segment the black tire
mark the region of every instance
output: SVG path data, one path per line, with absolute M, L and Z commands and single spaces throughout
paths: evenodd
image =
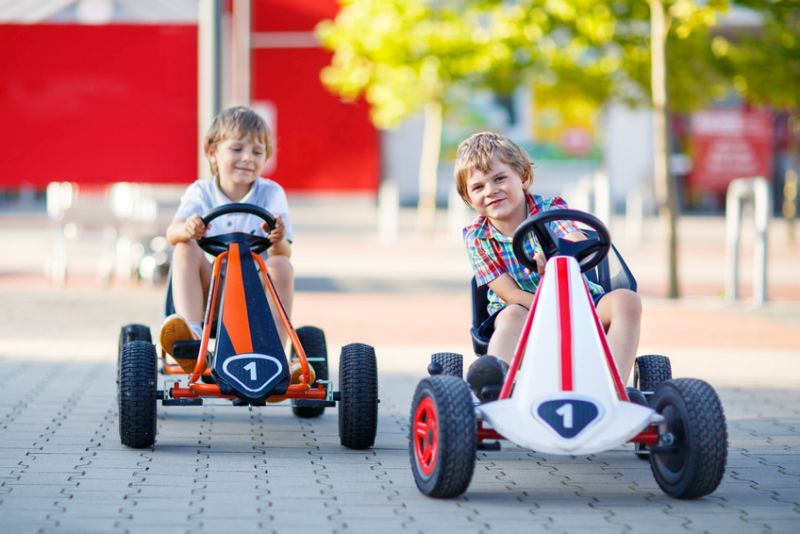
M 421 380 L 416 388 L 411 409 L 410 422 L 409 451 L 411 467 L 417 487 L 427 496 L 442 498 L 454 497 L 463 493 L 470 484 L 476 460 L 477 440 L 477 427 L 475 411 L 469 386 L 460 378 L 438 375 Z
M 144 341 L 148 343 L 152 343 L 150 328 L 141 324 L 128 324 L 121 328 L 118 340 L 117 379 L 117 383 L 119 383 L 119 372 L 123 345 L 133 341 Z
M 442 352 L 443 353 L 436 353 L 431 356 L 431 363 L 440 365 L 442 369 L 441 375 L 448 376 L 455 376 L 459 378 L 463 378 L 463 358 L 462 354 Z
M 339 368 L 340 387 L 338 409 L 338 420 L 340 441 L 343 446 L 353 449 L 365 449 L 371 447 L 374 443 L 377 430 L 378 396 L 377 364 L 374 348 L 366 344 L 354 343 L 342 347 Z
M 309 364 L 313 367 L 317 380 L 328 380 L 329 375 L 328 370 L 328 361 L 327 346 L 324 331 L 314 326 L 305 326 L 297 329 L 297 335 L 309 361 Z M 325 412 L 325 407 L 319 407 L 297 406 L 296 401 L 292 400 L 292 411 L 297 417 L 306 418 L 315 418 L 320 416 Z M 293 359 L 297 357 L 294 347 L 293 346 L 291 355 Z
M 155 441 L 156 429 L 156 353 L 155 346 L 145 341 L 133 341 L 124 344 L 122 348 L 119 385 L 118 390 L 119 425 L 120 438 L 123 445 L 134 448 L 144 448 L 151 447 Z
M 652 449 L 650 459 L 651 469 L 659 486 L 669 496 L 681 499 L 694 499 L 710 494 L 718 487 L 724 474 L 728 447 L 726 421 L 720 400 L 712 387 L 704 381 L 695 379 L 677 379 L 661 383 L 657 388 L 650 402 L 652 407 L 665 418 L 667 435 L 672 437 L 671 443 L 663 439 Z
M 668 357 L 661 355 L 644 355 L 636 358 L 634 368 L 634 387 L 648 396 L 653 392 L 660 383 L 672 379 L 671 363 Z

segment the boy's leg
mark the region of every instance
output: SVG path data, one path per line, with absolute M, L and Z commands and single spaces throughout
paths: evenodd
M 516 347 L 526 319 L 528 314 L 528 310 L 520 305 L 513 304 L 506 307 L 498 313 L 495 322 L 495 329 L 488 346 L 487 353 L 498 357 L 510 364 L 514 355 L 514 351 Z
M 212 271 L 212 266 L 208 261 L 195 240 L 184 243 L 178 243 L 175 247 L 172 260 L 172 292 L 175 311 L 190 322 L 203 323 L 206 297 L 209 288 Z
M 288 257 L 284 256 L 269 256 L 266 261 L 267 268 L 276 291 L 288 318 L 291 318 L 294 293 L 294 270 Z M 280 339 L 282 344 L 286 343 L 288 335 L 275 305 L 268 291 L 267 295 L 272 315 L 273 315 Z
M 606 331 L 609 347 L 615 359 L 622 381 L 626 384 L 633 367 L 639 342 L 641 318 L 641 299 L 635 292 L 625 289 L 619 289 L 610 292 L 601 298 L 597 305 L 598 316 Z

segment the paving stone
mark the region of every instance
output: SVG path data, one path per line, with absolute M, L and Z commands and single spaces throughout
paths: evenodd
M 423 373 L 430 350 L 379 348 L 381 357 L 379 434 L 372 450 L 350 451 L 339 445 L 337 408 L 329 409 L 320 420 L 298 420 L 286 406 L 242 410 L 223 403 L 191 408 L 158 407 L 158 436 L 154 449 L 132 450 L 119 444 L 114 383 L 117 319 L 130 317 L 135 307 L 151 306 L 140 316 L 158 321 L 162 293 L 142 286 L 132 293 L 50 291 L 33 305 L 31 293 L 3 294 L 7 307 L 20 303 L 41 314 L 69 302 L 98 339 L 108 339 L 108 359 L 81 363 L 78 352 L 50 361 L 27 358 L 23 363 L 0 353 L 0 372 L 6 380 L 0 399 L 0 507 L 3 532 L 143 532 L 285 532 L 294 525 L 323 532 L 551 532 L 582 533 L 629 532 L 668 533 L 687 531 L 800 532 L 800 394 L 798 389 L 756 386 L 744 378 L 737 387 L 718 388 L 728 417 L 730 440 L 728 471 L 719 489 L 709 497 L 688 503 L 667 498 L 656 485 L 648 464 L 634 458 L 630 444 L 604 453 L 574 458 L 540 454 L 505 443 L 501 452 L 480 451 L 473 480 L 465 495 L 455 499 L 431 499 L 418 492 L 410 469 L 406 442 L 411 393 Z M 0 316 L 0 337 L 20 337 L 7 326 L 16 318 Z M 687 349 L 685 362 L 703 360 L 704 350 Z M 774 364 L 770 351 L 753 350 L 749 353 Z M 15 322 L 20 332 L 28 326 Z

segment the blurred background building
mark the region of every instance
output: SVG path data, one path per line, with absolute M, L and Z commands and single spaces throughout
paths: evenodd
M 265 116 L 274 129 L 278 149 L 268 173 L 291 193 L 363 193 L 376 196 L 382 181 L 395 183 L 400 203 L 413 206 L 418 197 L 423 128 L 421 115 L 413 116 L 390 130 L 379 130 L 370 122 L 369 106 L 361 99 L 349 104 L 323 87 L 319 75 L 333 54 L 322 46 L 314 30 L 320 21 L 334 18 L 341 8 L 336 0 L 0 0 L 0 111 L 5 127 L 0 130 L 0 208 L 41 199 L 49 182 L 73 182 L 87 189 L 119 182 L 185 184 L 206 173 L 198 147 L 208 119 L 218 108 L 238 103 L 249 104 Z M 631 191 L 637 191 L 652 211 L 652 128 L 649 108 L 634 109 L 612 100 L 592 118 L 577 121 L 559 115 L 558 109 L 538 104 L 533 89 L 523 87 L 504 97 L 485 90 L 466 96 L 461 107 L 445 115 L 436 196 L 438 205 L 446 204 L 451 188 L 452 157 L 458 141 L 478 129 L 503 130 L 530 150 L 537 167 L 536 188 L 545 194 L 561 194 L 601 171 L 607 178 L 612 209 L 621 211 Z M 671 169 L 677 181 L 682 209 L 720 212 L 726 185 L 736 177 L 761 175 L 773 180 L 777 207 L 781 205 L 783 177 L 789 163 L 790 132 L 787 115 L 764 107 L 752 108 L 733 95 L 704 110 L 672 116 Z M 722 19 L 719 31 L 759 27 L 759 17 L 737 7 Z M 210 61 L 215 65 L 210 71 L 201 67 Z

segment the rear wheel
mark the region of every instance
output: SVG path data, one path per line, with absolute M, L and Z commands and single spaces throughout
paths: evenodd
M 313 367 L 317 380 L 328 380 L 328 360 L 326 340 L 323 330 L 312 326 L 305 326 L 297 329 L 297 335 L 311 366 Z M 292 400 L 292 410 L 295 415 L 302 418 L 313 418 L 321 416 L 325 412 L 325 407 L 303 406 L 297 406 L 296 401 Z M 291 355 L 292 359 L 297 358 L 297 354 L 293 346 Z
M 129 324 L 121 327 L 118 342 L 118 354 L 117 367 L 118 371 L 117 378 L 117 382 L 119 382 L 119 372 L 121 360 L 122 348 L 124 344 L 134 341 L 144 341 L 148 343 L 152 343 L 151 333 L 149 327 L 141 324 Z
M 377 428 L 378 394 L 377 365 L 374 348 L 366 344 L 355 343 L 344 346 L 341 353 L 339 368 L 340 391 L 338 407 L 338 418 L 340 441 L 343 446 L 353 449 L 366 449 L 374 444 Z
M 704 381 L 693 379 L 676 379 L 661 383 L 657 388 L 650 402 L 655 411 L 664 416 L 666 431 L 660 434 L 659 442 L 651 451 L 650 459 L 651 469 L 658 484 L 668 496 L 683 499 L 694 499 L 710 494 L 718 487 L 724 474 L 727 456 L 727 433 L 725 417 L 718 396 L 711 386 Z
M 469 386 L 462 380 L 453 376 L 437 375 L 421 380 L 416 389 L 411 407 L 409 448 L 410 462 L 416 484 L 421 492 L 432 497 L 455 497 L 467 490 L 473 474 L 476 459 L 477 433 L 475 411 Z
M 122 444 L 134 448 L 146 448 L 152 446 L 155 440 L 156 430 L 156 353 L 154 345 L 144 341 L 133 341 L 124 344 L 122 348 L 118 390 L 119 431 Z
M 634 368 L 634 386 L 648 396 L 653 392 L 660 383 L 672 379 L 671 363 L 668 357 L 661 355 L 644 355 L 636 358 Z
M 462 379 L 463 373 L 463 358 L 462 354 L 442 352 L 443 353 L 436 353 L 431 356 L 431 364 L 441 366 L 441 375 L 450 376 L 455 376 Z
M 634 387 L 645 401 L 644 404 L 648 406 L 648 401 L 659 384 L 672 378 L 671 364 L 668 357 L 661 355 L 644 355 L 636 358 L 634 368 L 634 375 L 633 379 Z M 648 445 L 641 443 L 635 443 L 635 452 L 637 457 L 642 460 L 649 460 L 650 453 Z

